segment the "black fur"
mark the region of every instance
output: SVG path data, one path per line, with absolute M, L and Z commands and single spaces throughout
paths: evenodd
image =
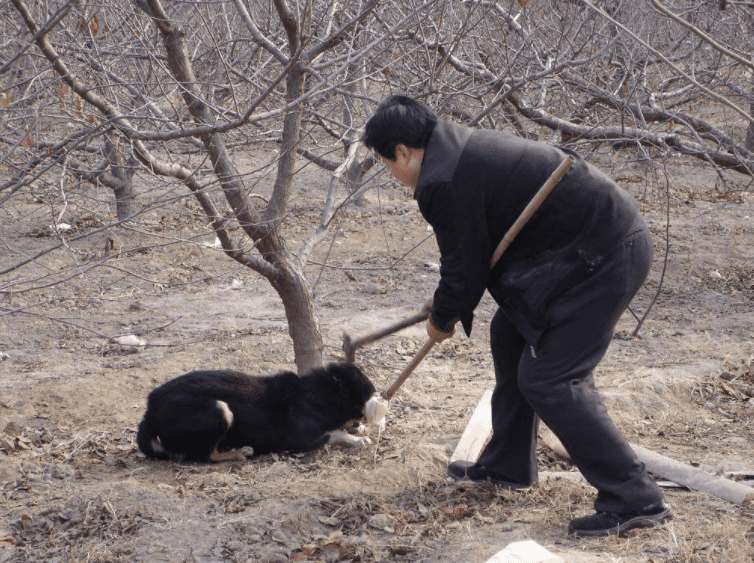
M 322 445 L 329 439 L 328 432 L 341 428 L 350 421 L 362 419 L 365 404 L 375 392 L 373 384 L 358 368 L 350 364 L 332 364 L 325 368 L 315 369 L 307 375 L 300 376 L 292 372 L 284 372 L 271 376 L 252 376 L 240 372 L 223 370 L 190 372 L 167 382 L 149 393 L 146 412 L 138 430 L 137 441 L 139 448 L 147 458 L 195 461 L 209 461 L 212 452 L 252 446 L 255 455 L 276 452 L 307 452 Z M 229 429 L 218 400 L 226 403 L 233 415 L 233 422 Z

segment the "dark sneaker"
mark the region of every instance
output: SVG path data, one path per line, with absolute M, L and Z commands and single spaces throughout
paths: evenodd
M 643 528 L 655 526 L 673 518 L 670 508 L 662 502 L 649 508 L 643 510 L 627 513 L 598 512 L 592 515 L 572 520 L 568 526 L 568 533 L 579 536 L 600 536 L 612 534 L 620 534 L 634 528 Z
M 500 478 L 489 471 L 486 467 L 467 461 L 460 460 L 452 462 L 448 465 L 448 475 L 455 479 L 462 480 L 470 480 L 476 482 L 490 482 L 507 489 L 520 489 L 529 488 L 528 484 L 515 483 Z

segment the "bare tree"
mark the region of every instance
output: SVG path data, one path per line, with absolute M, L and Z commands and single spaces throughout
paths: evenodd
M 21 213 L 15 203 L 29 196 L 48 205 L 37 220 L 43 228 L 52 225 L 50 244 L 32 253 L 10 244 L 0 266 L 0 292 L 29 293 L 69 278 L 61 269 L 34 276 L 28 269 L 50 256 L 68 256 L 79 270 L 106 264 L 114 256 L 85 252 L 77 245 L 120 226 L 144 234 L 139 217 L 186 197 L 194 198 L 228 258 L 266 278 L 282 298 L 299 371 L 323 362 L 323 345 L 304 267 L 346 198 L 364 188 L 376 162 L 359 147 L 360 127 L 377 102 L 388 93 L 408 93 L 426 101 L 442 114 L 477 127 L 509 129 L 522 136 L 571 145 L 585 153 L 629 149 L 655 161 L 680 156 L 713 166 L 725 183 L 725 170 L 754 177 L 751 65 L 754 55 L 754 12 L 746 2 L 702 2 L 689 6 L 671 2 L 614 0 L 336 0 L 225 0 L 211 4 L 145 0 L 124 4 L 109 0 L 85 4 L 77 0 L 4 0 L 13 6 L 2 14 L 0 133 L 0 213 L 14 221 Z M 330 173 L 315 226 L 294 253 L 284 234 L 300 165 L 316 166 Z M 93 206 L 85 188 L 103 186 L 115 193 L 117 214 L 98 213 L 96 223 L 68 233 L 57 227 L 66 214 L 90 217 Z M 276 158 L 263 163 L 239 157 L 246 148 L 276 146 Z
M 179 180 L 191 190 L 229 257 L 264 276 L 281 296 L 299 370 L 323 363 L 323 347 L 310 290 L 303 268 L 314 245 L 321 239 L 338 205 L 338 179 L 347 179 L 352 188 L 374 161 L 359 156 L 358 130 L 363 112 L 357 117 L 349 107 L 362 86 L 364 60 L 393 34 L 426 11 L 432 2 L 403 10 L 395 25 L 367 35 L 365 22 L 372 16 L 378 1 L 305 2 L 298 13 L 284 0 L 269 3 L 169 4 L 154 0 L 124 5 L 113 2 L 80 6 L 76 0 L 30 7 L 24 0 L 11 0 L 26 29 L 19 37 L 29 37 L 35 48 L 19 40 L 17 55 L 3 66 L 9 68 L 33 52 L 37 66 L 40 54 L 48 62 L 31 77 L 37 97 L 49 106 L 60 104 L 46 125 L 64 122 L 52 135 L 26 131 L 9 123 L 10 140 L 19 139 L 15 146 L 38 151 L 24 165 L 24 154 L 10 151 L 5 158 L 15 163 L 13 176 L 0 185 L 3 204 L 45 172 L 66 162 L 68 173 L 109 186 L 116 192 L 119 221 L 130 219 L 138 212 L 128 197 L 137 160 L 142 173 Z M 319 227 L 295 256 L 290 252 L 280 230 L 285 221 L 299 154 L 333 171 L 333 179 L 322 209 Z M 253 190 L 233 161 L 228 145 L 247 142 L 244 137 L 280 144 L 271 195 L 265 200 L 254 196 Z M 329 131 L 343 148 L 343 157 L 331 160 L 313 152 L 302 144 L 302 119 L 313 121 L 307 132 L 315 125 Z M 16 99 L 20 86 L 5 90 L 6 109 L 30 103 L 28 97 Z M 25 258 L 7 265 L 0 274 L 16 270 L 31 262 Z M 62 239 L 46 251 L 70 247 L 71 241 Z M 231 233 L 240 228 L 248 242 L 233 240 Z M 12 281 L 16 292 L 35 287 Z M 225 203 L 211 195 L 219 189 Z M 338 120 L 334 116 L 345 111 L 348 119 Z M 201 162 L 200 169 L 189 162 Z

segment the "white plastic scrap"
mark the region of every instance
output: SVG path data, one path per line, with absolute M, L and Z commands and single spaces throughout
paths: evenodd
M 67 223 L 58 223 L 47 226 L 49 230 L 54 233 L 59 232 L 67 232 L 72 230 L 72 226 Z
M 214 242 L 211 243 L 207 242 L 203 242 L 202 245 L 203 246 L 207 248 L 219 249 L 223 248 L 220 240 L 217 236 L 214 241 Z
M 135 335 L 127 335 L 125 336 L 121 336 L 114 339 L 116 343 L 122 346 L 144 346 L 148 343 L 143 339 Z
M 388 402 L 378 395 L 373 395 L 367 402 L 365 406 L 365 412 L 368 423 L 370 427 L 377 427 L 381 433 L 385 428 L 386 420 L 386 415 L 389 410 Z

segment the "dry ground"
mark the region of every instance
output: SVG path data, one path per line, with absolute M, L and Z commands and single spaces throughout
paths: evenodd
M 569 562 L 751 562 L 754 558 L 754 510 L 681 488 L 664 489 L 677 518 L 669 525 L 616 538 L 585 540 L 566 535 L 567 520 L 590 512 L 595 490 L 568 480 L 548 480 L 528 491 L 506 492 L 487 485 L 458 484 L 445 478 L 446 462 L 484 390 L 494 384 L 486 341 L 494 304 L 486 297 L 478 309 L 473 337 L 458 336 L 433 350 L 392 402 L 387 428 L 371 447 L 355 453 L 329 447 L 304 456 L 264 456 L 248 462 L 211 465 L 147 462 L 133 441 L 150 388 L 194 368 L 234 368 L 264 374 L 293 367 L 292 349 L 279 300 L 266 281 L 236 268 L 216 250 L 198 244 L 214 239 L 190 213 L 190 202 L 151 212 L 132 231 L 120 230 L 115 240 L 128 252 L 102 269 L 83 272 L 65 286 L 54 286 L 37 295 L 2 295 L 0 333 L 0 561 L 135 561 L 139 562 L 300 561 L 373 561 L 482 562 L 514 540 L 533 539 Z M 754 310 L 754 201 L 734 176 L 724 192 L 715 191 L 715 174 L 679 165 L 674 173 L 670 213 L 670 253 L 662 290 L 637 338 L 630 337 L 637 320 L 628 312 L 596 377 L 613 416 L 630 441 L 683 462 L 743 480 L 754 475 L 754 346 L 751 333 Z M 355 337 L 409 315 L 430 298 L 436 281 L 437 250 L 432 238 L 416 247 L 429 233 L 414 203 L 403 189 L 388 186 L 368 192 L 363 205 L 350 207 L 313 260 L 333 267 L 310 264 L 306 272 L 316 281 L 316 302 L 329 360 L 339 359 L 343 331 Z M 640 316 L 657 292 L 665 257 L 666 201 L 663 190 L 647 187 L 643 165 L 624 163 L 612 175 L 641 201 L 656 239 L 655 268 L 632 308 Z M 359 350 L 356 359 L 381 390 L 387 388 L 426 338 L 419 326 Z M 49 221 L 42 203 L 31 196 L 24 203 L 24 217 L 38 226 L 22 232 L 3 217 L 0 238 L 7 248 L 22 243 L 28 250 L 49 244 L 44 231 Z M 287 236 L 293 249 L 308 230 L 326 179 L 313 174 L 294 202 Z M 541 471 L 574 469 L 540 447 Z M 79 231 L 92 227 L 84 210 L 70 210 L 70 221 Z M 146 346 L 123 346 L 109 338 L 139 333 Z M 191 243 L 162 238 L 169 232 L 198 237 Z M 104 249 L 104 235 L 88 243 L 94 252 Z

